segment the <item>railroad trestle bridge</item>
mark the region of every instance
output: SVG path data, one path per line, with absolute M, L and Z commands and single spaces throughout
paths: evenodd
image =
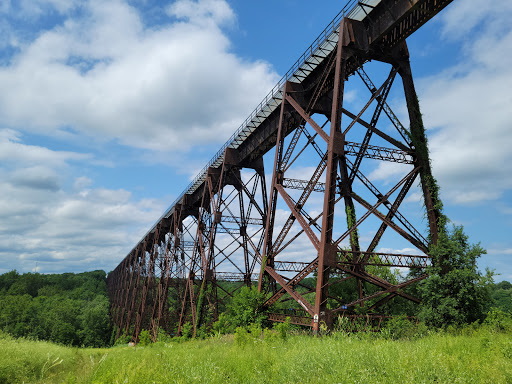
M 113 321 L 119 332 L 137 337 L 142 329 L 149 329 L 155 338 L 159 328 L 180 330 L 184 322 L 190 322 L 195 330 L 218 316 L 226 300 L 243 286 L 257 285 L 260 290 L 268 293 L 267 306 L 279 303 L 278 308 L 287 308 L 269 315 L 271 321 L 283 321 L 289 316 L 293 323 L 312 327 L 315 333 L 323 322 L 329 327 L 336 316 L 355 317 L 353 309 L 367 303 L 368 321 L 380 323 L 385 316 L 382 309 L 391 299 L 400 298 L 419 303 L 417 298 L 405 292 L 404 288 L 427 277 L 424 269 L 432 263 L 428 250 L 437 240 L 439 214 L 437 196 L 433 186 L 425 134 L 405 39 L 449 4 L 452 0 L 364 0 L 349 2 L 179 197 L 107 278 Z M 415 200 L 428 224 L 428 235 L 417 229 L 408 215 L 410 206 L 403 203 L 413 193 L 423 197 Z M 377 276 L 371 269 L 381 266 L 418 271 L 399 283 Z M 404 125 L 390 107 L 388 97 L 393 92 L 401 96 L 408 113 L 408 122 Z M 357 111 L 346 99 L 351 84 L 356 81 L 368 90 Z M 389 238 L 406 242 L 408 252 L 387 251 L 382 242 Z M 337 283 L 351 280 L 354 291 L 340 298 L 331 291 Z M 375 183 L 375 171 L 391 167 L 399 177 Z M 268 153 L 272 156 L 271 169 L 265 169 L 263 156 Z M 313 276 L 316 286 L 303 283 Z

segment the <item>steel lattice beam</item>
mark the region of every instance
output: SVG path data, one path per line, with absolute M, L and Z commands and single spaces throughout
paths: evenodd
M 371 8 L 363 3 L 352 4 L 341 12 L 180 196 L 117 267 L 108 275 L 107 286 L 111 304 L 111 313 L 118 334 L 130 334 L 136 340 L 141 329 L 150 328 L 155 339 L 160 326 L 170 329 L 191 320 L 195 329 L 206 321 L 207 312 L 218 313 L 218 307 L 243 285 L 252 285 L 257 278 L 259 289 L 271 292 L 267 305 L 281 300 L 296 301 L 306 313 L 291 315 L 293 323 L 311 326 L 317 331 L 320 320 L 332 325 L 332 315 L 345 310 L 328 310 L 327 301 L 334 299 L 328 290 L 338 281 L 357 281 L 357 298 L 347 305 L 355 306 L 370 300 L 373 309 L 397 296 L 415 300 L 402 290 L 417 279 L 394 284 L 367 273 L 366 268 L 372 266 L 423 269 L 431 263 L 427 249 L 437 241 L 438 202 L 428 183 L 431 173 L 428 154 L 418 149 L 426 144 L 418 127 L 422 126 L 421 115 L 412 77 L 405 39 L 446 6 L 451 0 L 383 0 Z M 392 162 L 411 173 L 383 195 L 365 174 L 364 165 L 367 161 Z M 400 208 L 418 176 L 420 181 L 430 233 L 427 237 L 414 227 Z M 370 92 L 361 111 L 349 111 L 343 103 L 346 82 L 356 72 Z M 408 110 L 410 131 L 399 121 L 386 100 L 396 77 L 401 79 Z M 423 255 L 375 252 L 390 227 Z M 369 60 L 390 64 L 390 74 L 382 84 L 375 85 L 363 67 Z M 370 217 L 378 219 L 379 224 L 366 251 L 362 251 L 357 228 Z M 313 252 L 297 260 L 285 258 L 301 236 L 308 238 Z M 315 170 L 310 180 L 286 177 L 305 157 Z M 268 197 L 262 155 L 275 150 L 270 192 Z M 323 212 L 312 212 L 309 206 L 313 192 L 324 194 Z M 285 207 L 289 212 L 280 230 L 274 233 L 277 207 Z M 317 275 L 315 289 L 309 289 L 303 297 L 298 288 L 305 289 L 304 278 Z M 379 127 L 382 118 L 387 118 L 397 131 L 393 133 Z M 242 168 L 253 173 L 252 179 L 244 182 L 240 174 Z M 377 291 L 367 295 L 363 288 L 365 284 L 377 287 Z M 334 217 L 341 214 L 346 222 L 341 230 Z M 271 314 L 271 320 L 284 321 L 286 314 Z M 380 323 L 384 317 L 370 317 L 368 321 Z M 362 132 L 356 140 L 349 138 L 355 131 Z M 373 110 L 372 117 L 367 123 L 363 117 Z M 316 115 L 324 116 L 323 123 L 317 122 Z M 356 205 L 361 217 L 356 218 Z M 308 151 L 316 155 L 306 157 Z M 368 198 L 368 191 L 376 200 Z

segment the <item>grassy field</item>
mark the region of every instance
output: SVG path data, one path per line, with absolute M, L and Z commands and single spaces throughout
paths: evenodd
M 49 343 L 14 339 L 4 336 L 0 337 L 0 383 L 217 383 L 500 383 L 512 383 L 512 339 L 510 335 L 495 333 L 482 329 L 466 335 L 437 333 L 413 340 L 389 340 L 371 335 L 338 335 L 316 339 L 308 336 L 290 336 L 285 340 L 265 340 L 250 338 L 242 345 L 234 342 L 233 336 L 229 336 L 179 343 L 159 343 L 144 347 L 119 346 L 108 349 L 83 349 L 60 346 Z

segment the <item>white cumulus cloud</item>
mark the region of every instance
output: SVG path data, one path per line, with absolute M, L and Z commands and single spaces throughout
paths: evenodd
M 247 61 L 230 52 L 230 42 L 220 26 L 234 19 L 233 12 L 227 3 L 221 0 L 179 1 L 170 5 L 167 11 L 178 19 L 155 28 L 145 26 L 137 9 L 120 0 L 99 1 L 90 0 L 82 3 L 80 16 L 67 16 L 64 22 L 40 33 L 35 39 L 22 45 L 19 52 L 14 54 L 9 65 L 0 68 L 0 88 L 7 91 L 0 93 L 0 124 L 12 128 L 48 135 L 55 135 L 68 130 L 102 140 L 115 140 L 119 143 L 135 147 L 170 151 L 185 149 L 196 143 L 221 142 L 228 138 L 277 80 L 277 76 L 268 63 Z
M 512 189 L 512 153 L 509 149 L 512 145 L 512 96 L 510 92 L 512 81 L 512 30 L 510 22 L 512 7 L 509 3 L 498 6 L 477 1 L 454 2 L 442 17 L 444 34 L 463 43 L 463 55 L 456 65 L 436 75 L 419 82 L 421 103 L 426 126 L 433 129 L 429 134 L 434 174 L 439 179 L 443 196 L 456 203 L 466 204 L 499 199 L 508 190 Z

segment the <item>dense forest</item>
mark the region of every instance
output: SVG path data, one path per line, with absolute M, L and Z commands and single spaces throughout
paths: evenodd
M 61 274 L 43 274 L 33 273 L 19 274 L 13 271 L 0 275 L 0 330 L 17 337 L 24 337 L 42 340 L 47 340 L 68 345 L 100 347 L 110 345 L 111 329 L 109 313 L 109 303 L 106 287 L 106 274 L 103 270 L 76 274 L 69 273 Z
M 492 306 L 502 310 L 502 311 L 507 312 L 512 314 L 512 284 L 507 281 L 503 281 L 492 286 L 492 292 L 491 296 L 492 300 Z

